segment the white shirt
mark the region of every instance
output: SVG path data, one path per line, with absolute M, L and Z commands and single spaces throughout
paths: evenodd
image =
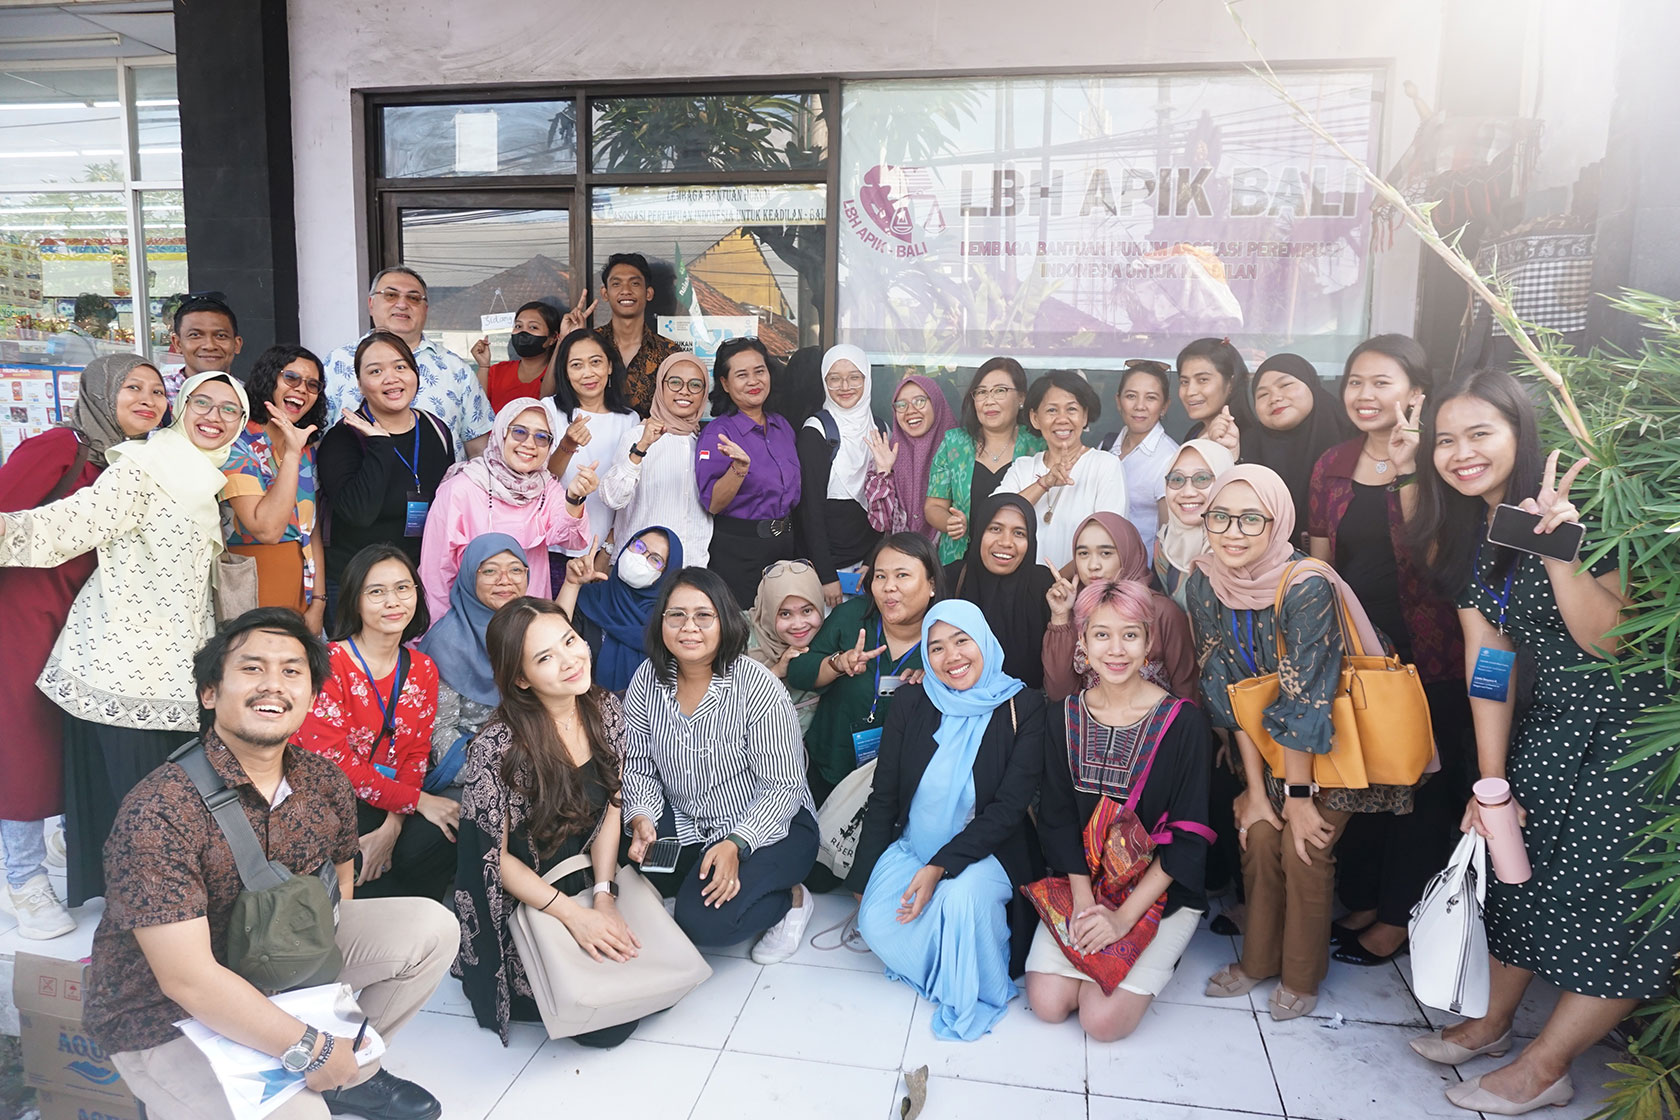
M 1159 421 L 1131 452 L 1120 456 L 1120 449 L 1127 433 L 1123 431 L 1117 438 L 1113 450 L 1124 465 L 1127 484 L 1128 508 L 1125 515 L 1138 531 L 1147 547 L 1152 548 L 1158 526 L 1159 510 L 1158 502 L 1166 495 L 1165 476 L 1179 451 L 1179 444 L 1167 435 Z
M 1091 449 L 1081 455 L 1072 468 L 1070 485 L 1052 488 L 1034 504 L 1039 516 L 1038 535 L 1038 559 L 1059 569 L 1072 560 L 1074 537 L 1078 527 L 1088 516 L 1101 510 L 1125 515 L 1127 504 L 1126 472 L 1116 456 Z M 1043 453 L 1016 458 L 993 493 L 1019 493 L 1047 472 Z M 971 526 L 971 534 L 977 537 L 985 526 Z
M 651 525 L 665 525 L 681 539 L 685 565 L 704 567 L 709 564 L 709 544 L 712 533 L 712 517 L 700 502 L 695 472 L 697 433 L 684 436 L 668 432 L 653 443 L 643 458 L 633 460 L 628 453 L 643 435 L 643 424 L 638 424 L 620 437 L 610 469 L 603 472 L 598 493 L 605 505 L 617 511 L 613 523 L 613 539 L 621 544 L 630 540 L 642 529 Z
M 455 458 L 465 458 L 466 442 L 491 432 L 494 420 L 494 412 L 472 366 L 431 339 L 424 339 L 413 351 L 417 366 L 418 390 L 413 405 L 438 417 L 453 433 Z M 356 342 L 334 350 L 326 360 L 325 376 L 329 423 L 336 423 L 344 411 L 359 408 L 362 398 L 353 367 Z
M 586 416 L 591 440 L 573 455 L 561 479 L 569 491 L 580 467 L 596 462 L 597 476 L 603 480 L 616 460 L 624 435 L 632 430 L 639 430 L 643 419 L 636 413 L 585 413 L 580 408 L 564 419 L 568 425 L 580 415 Z M 613 537 L 616 510 L 605 501 L 602 491 L 599 487 L 586 501 L 586 517 L 589 536 L 605 548 L 613 538 L 622 543 L 623 539 Z M 572 555 L 581 555 L 584 549 L 566 550 L 554 549 Z

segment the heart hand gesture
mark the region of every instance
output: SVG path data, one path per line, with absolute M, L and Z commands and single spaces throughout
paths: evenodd
M 580 467 L 566 493 L 568 503 L 574 505 L 582 504 L 599 486 L 599 479 L 596 471 L 598 460 Z
M 570 423 L 561 441 L 561 450 L 575 452 L 590 443 L 591 435 L 588 423 L 588 414 L 580 413 Z
M 491 363 L 491 350 L 487 337 L 482 337 L 470 347 L 470 353 L 476 365 L 481 368 L 488 367 Z

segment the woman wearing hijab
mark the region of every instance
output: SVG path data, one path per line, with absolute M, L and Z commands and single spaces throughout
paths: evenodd
M 951 599 L 933 606 L 923 619 L 922 643 L 929 667 L 921 683 L 905 687 L 884 728 L 878 764 L 848 885 L 862 894 L 857 928 L 893 978 L 903 981 L 936 1006 L 931 1028 L 939 1039 L 971 1041 L 985 1035 L 1004 1014 L 1017 989 L 1011 979 L 1011 908 L 1021 911 L 1022 953 L 1034 926 L 1031 909 L 1014 904 L 1018 890 L 1034 873 L 1028 812 L 1042 777 L 1045 707 L 1042 697 L 1002 668 L 1006 657 L 979 606 Z
M 662 361 L 656 374 L 650 417 L 621 437 L 613 464 L 602 477 L 598 497 L 617 512 L 613 522 L 613 540 L 626 543 L 649 525 L 666 525 L 680 541 L 688 565 L 707 567 L 712 533 L 712 516 L 700 502 L 695 474 L 695 450 L 698 439 L 699 417 L 706 401 L 707 378 L 702 364 L 689 352 L 677 352 Z
M 750 630 L 746 655 L 764 665 L 786 685 L 788 666 L 793 659 L 807 653 L 828 614 L 821 586 L 813 567 L 805 560 L 776 561 L 762 576 L 752 607 L 747 613 Z M 802 738 L 810 727 L 822 693 L 788 686 L 789 697 L 799 718 Z
M 1215 479 L 1236 464 L 1227 448 L 1209 440 L 1197 438 L 1184 442 L 1168 469 L 1165 480 L 1166 508 L 1155 543 L 1154 568 L 1158 583 L 1180 607 L 1186 607 L 1185 582 L 1195 558 L 1209 550 L 1208 538 L 1202 518 Z
M 1049 623 L 1042 640 L 1044 686 L 1049 700 L 1060 701 L 1075 692 L 1096 685 L 1096 675 L 1078 640 L 1079 632 L 1074 618 L 1076 597 L 1085 589 L 1104 582 L 1131 581 L 1148 586 L 1149 564 L 1143 540 L 1131 522 L 1116 513 L 1095 513 L 1081 524 L 1074 537 L 1074 558 L 1048 591 Z M 1183 699 L 1194 699 L 1198 673 L 1194 646 L 1185 610 L 1168 596 L 1150 588 L 1151 606 L 1148 659 L 1142 670 L 1143 678 Z
M 878 430 L 871 406 L 871 369 L 867 356 L 856 346 L 838 345 L 825 352 L 821 365 L 826 404 L 799 429 L 797 449 L 801 473 L 801 497 L 796 511 L 806 556 L 812 561 L 822 582 L 827 606 L 837 606 L 843 599 L 837 571 L 865 559 L 880 535 L 870 524 L 864 487 L 871 459 L 870 437 Z
M 0 710 L 6 713 L 8 733 L 0 738 L 0 845 L 4 848 L 8 895 L 21 937 L 47 940 L 75 929 L 75 923 L 54 892 L 47 875 L 44 820 L 63 811 L 63 712 L 35 685 L 78 593 L 94 569 L 96 557 L 88 553 L 47 568 L 0 568 L 0 670 Z M 167 394 L 160 373 L 137 354 L 96 356 L 82 372 L 76 404 L 68 423 L 21 442 L 0 466 L 0 512 L 14 512 L 33 508 L 89 487 L 107 466 L 106 450 L 129 439 L 142 440 L 168 415 Z
M 484 455 L 450 467 L 428 511 L 419 565 L 430 612 L 440 616 L 447 611 L 463 551 L 469 541 L 487 532 L 503 532 L 522 542 L 531 579 L 538 588 L 548 588 L 550 546 L 583 550 L 589 543 L 584 503 L 599 481 L 591 467 L 583 467 L 569 489 L 549 472 L 548 463 L 561 430 L 558 414 L 551 402 L 522 396 L 498 411 Z
M 865 485 L 871 527 L 883 533 L 916 532 L 938 543 L 943 535 L 928 523 L 926 513 L 933 460 L 955 423 L 942 389 L 932 380 L 919 374 L 904 377 L 892 398 L 896 430 L 891 439 L 880 433 L 869 434 L 872 463 Z
M 1290 544 L 1304 548 L 1308 524 L 1312 470 L 1324 453 L 1353 434 L 1342 405 L 1324 386 L 1312 364 L 1296 354 L 1274 354 L 1259 365 L 1248 385 L 1248 402 L 1257 422 L 1243 430 L 1239 460 L 1271 468 L 1282 478 L 1292 499 L 1298 536 Z
M 683 542 L 664 526 L 649 526 L 623 545 L 609 574 L 598 573 L 588 561 L 580 559 L 568 563 L 565 583 L 557 599 L 593 650 L 595 683 L 612 693 L 622 693 L 646 657 L 646 636 L 648 624 L 665 582 L 684 567 Z
M 1042 686 L 1044 670 L 1042 644 L 1051 613 L 1046 597 L 1055 580 L 1054 573 L 1038 562 L 1037 517 L 1031 504 L 1018 494 L 1000 494 L 978 500 L 974 509 L 975 541 L 962 559 L 947 566 L 946 573 L 952 596 L 980 606 L 1005 656 L 1001 670 L 1036 690 Z
M 471 540 L 461 554 L 460 573 L 450 591 L 448 612 L 431 627 L 417 647 L 436 664 L 439 680 L 428 789 L 440 789 L 455 784 L 465 760 L 467 743 L 490 721 L 500 700 L 486 647 L 486 632 L 491 618 L 500 607 L 525 595 L 530 575 L 524 548 L 511 535 L 487 532 Z
M 1272 1017 L 1280 1022 L 1310 1013 L 1327 970 L 1336 843 L 1354 812 L 1411 812 L 1415 787 L 1319 788 L 1312 781 L 1313 757 L 1333 748 L 1332 703 L 1339 687 L 1343 646 L 1337 603 L 1344 605 L 1364 649 L 1385 648 L 1356 597 L 1334 570 L 1294 549 L 1294 505 L 1281 476 L 1262 465 L 1239 465 L 1223 473 L 1213 486 L 1205 519 L 1213 550 L 1195 559 L 1188 583 L 1189 609 L 1199 655 L 1203 704 L 1212 724 L 1233 733 L 1247 784 L 1234 806 L 1247 904 L 1241 960 L 1213 975 L 1205 989 L 1209 997 L 1237 997 L 1271 977 L 1281 977 L 1269 1000 Z M 1266 731 L 1284 748 L 1284 773 L 1271 773 L 1251 738 L 1237 726 L 1226 686 L 1274 671 L 1279 675 L 1280 694 L 1265 712 Z M 1291 563 L 1296 565 L 1277 608 L 1280 586 Z
M 194 654 L 214 630 L 211 574 L 224 542 L 217 497 L 226 482 L 221 469 L 249 414 L 244 388 L 226 374 L 208 370 L 183 383 L 173 424 L 146 439 L 106 446 L 107 469 L 90 486 L 36 508 L 0 515 L 0 567 L 52 568 L 96 550 L 99 564 L 78 593 L 36 684 L 67 714 L 64 736 L 69 905 L 75 906 L 104 891 L 102 850 L 123 795 L 199 729 L 199 705 L 191 669 Z

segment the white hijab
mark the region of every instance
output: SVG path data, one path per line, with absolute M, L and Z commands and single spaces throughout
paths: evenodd
M 840 442 L 831 465 L 826 498 L 851 499 L 866 505 L 864 490 L 867 472 L 872 462 L 867 436 L 877 429 L 871 408 L 872 392 L 872 371 L 867 355 L 856 346 L 842 344 L 830 348 L 821 359 L 821 375 L 824 380 L 825 402 L 824 411 L 834 418 Z M 858 402 L 849 408 L 843 409 L 835 403 L 825 381 L 830 371 L 841 360 L 850 361 L 864 376 L 863 390 Z M 823 430 L 820 418 L 815 416 L 806 421 L 806 427 Z

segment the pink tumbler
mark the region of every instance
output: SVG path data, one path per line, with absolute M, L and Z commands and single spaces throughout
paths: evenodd
M 1499 778 L 1484 778 L 1474 783 L 1473 792 L 1479 806 L 1480 817 L 1488 833 L 1488 848 L 1495 876 L 1502 882 L 1510 884 L 1524 883 L 1531 878 L 1532 870 L 1519 826 L 1518 809 L 1507 781 Z

